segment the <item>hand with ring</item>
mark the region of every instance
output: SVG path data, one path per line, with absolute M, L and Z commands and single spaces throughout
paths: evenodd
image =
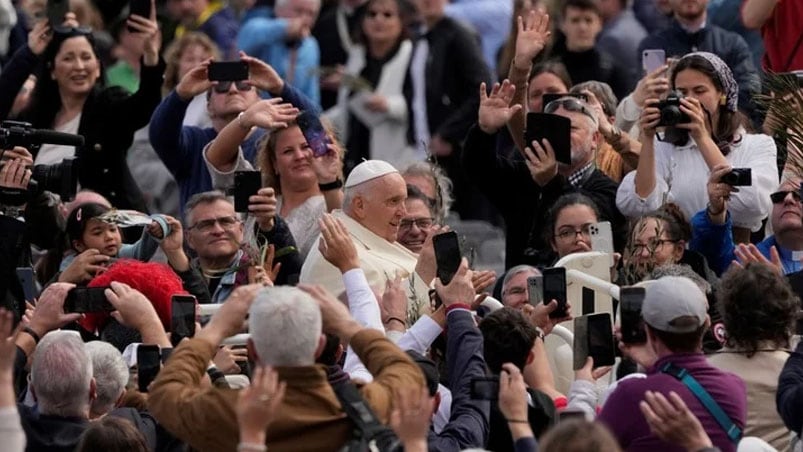
M 253 372 L 250 386 L 240 391 L 237 403 L 236 410 L 240 434 L 240 443 L 265 444 L 266 430 L 277 414 L 278 408 L 282 403 L 286 388 L 286 383 L 279 381 L 278 373 L 270 367 L 259 366 Z
M 429 429 L 433 408 L 433 404 L 426 386 L 422 388 L 401 388 L 395 393 L 394 402 L 394 408 L 390 418 L 390 425 L 403 444 L 405 452 L 427 451 L 427 433 Z

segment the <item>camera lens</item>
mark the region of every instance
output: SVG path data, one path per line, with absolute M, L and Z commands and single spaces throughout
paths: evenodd
M 734 170 L 722 176 L 721 181 L 722 182 L 726 184 L 732 185 L 738 182 L 739 178 L 739 174 L 738 171 Z
M 661 111 L 661 124 L 669 126 L 673 126 L 679 123 L 682 117 L 682 113 L 678 107 L 673 105 L 669 105 L 664 107 Z

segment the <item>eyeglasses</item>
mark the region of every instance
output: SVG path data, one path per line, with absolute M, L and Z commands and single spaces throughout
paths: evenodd
M 390 18 L 394 17 L 394 14 L 390 12 L 384 12 L 372 11 L 368 10 L 366 14 L 366 17 L 373 19 L 381 15 L 383 17 L 386 19 L 390 19 Z
M 229 91 L 232 84 L 235 84 L 237 90 L 245 92 L 246 91 L 251 91 L 252 87 L 247 80 L 241 80 L 239 81 L 219 81 L 213 88 L 215 92 L 221 94 L 225 93 Z
M 405 219 L 401 220 L 399 228 L 403 230 L 407 230 L 412 229 L 413 225 L 417 226 L 419 230 L 426 230 L 430 228 L 433 224 L 434 220 L 433 218 L 429 218 L 423 217 L 425 218 Z
M 567 241 L 575 239 L 579 235 L 586 237 L 590 237 L 590 231 L 591 223 L 582 225 L 580 229 L 578 229 L 571 227 L 566 227 L 559 230 L 555 237 L 556 237 L 563 241 Z
M 201 232 L 207 232 L 213 228 L 215 224 L 220 224 L 221 228 L 228 230 L 232 228 L 239 223 L 239 219 L 234 216 L 224 216 L 226 217 L 221 217 L 199 221 L 186 229 L 190 230 L 195 229 Z
M 570 112 L 580 112 L 586 115 L 595 121 L 597 121 L 597 117 L 591 109 L 581 101 L 573 97 L 568 96 L 549 102 L 544 109 L 545 114 L 546 113 L 552 114 L 561 107 Z
M 666 239 L 658 239 L 652 240 L 648 244 L 641 243 L 634 243 L 632 246 L 632 250 L 634 255 L 638 255 L 642 254 L 645 249 L 651 253 L 656 251 L 663 246 L 664 243 L 676 243 L 678 240 Z
M 770 195 L 771 200 L 773 204 L 778 204 L 783 203 L 788 195 L 791 194 L 796 202 L 801 202 L 801 195 L 799 191 L 793 190 L 786 191 L 778 191 Z

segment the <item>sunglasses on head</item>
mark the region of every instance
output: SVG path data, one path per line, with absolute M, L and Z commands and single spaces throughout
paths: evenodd
M 239 81 L 221 81 L 216 84 L 213 88 L 216 93 L 225 93 L 229 91 L 232 84 L 235 84 L 237 91 L 250 91 L 252 87 L 246 80 L 241 80 Z
M 596 121 L 596 115 L 580 100 L 574 97 L 566 96 L 548 103 L 544 109 L 544 113 L 553 114 L 561 107 L 570 112 L 581 112 Z
M 792 193 L 793 199 L 797 202 L 801 202 L 801 193 L 797 190 L 782 190 L 771 194 L 770 197 L 773 204 L 778 204 L 783 203 L 788 195 Z

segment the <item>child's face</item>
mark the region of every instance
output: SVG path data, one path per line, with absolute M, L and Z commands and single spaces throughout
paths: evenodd
M 117 255 L 122 243 L 122 239 L 119 231 L 116 225 L 107 223 L 97 219 L 90 219 L 87 224 L 81 240 L 76 242 L 76 249 L 80 252 L 93 248 L 99 250 L 101 254 L 113 257 Z

